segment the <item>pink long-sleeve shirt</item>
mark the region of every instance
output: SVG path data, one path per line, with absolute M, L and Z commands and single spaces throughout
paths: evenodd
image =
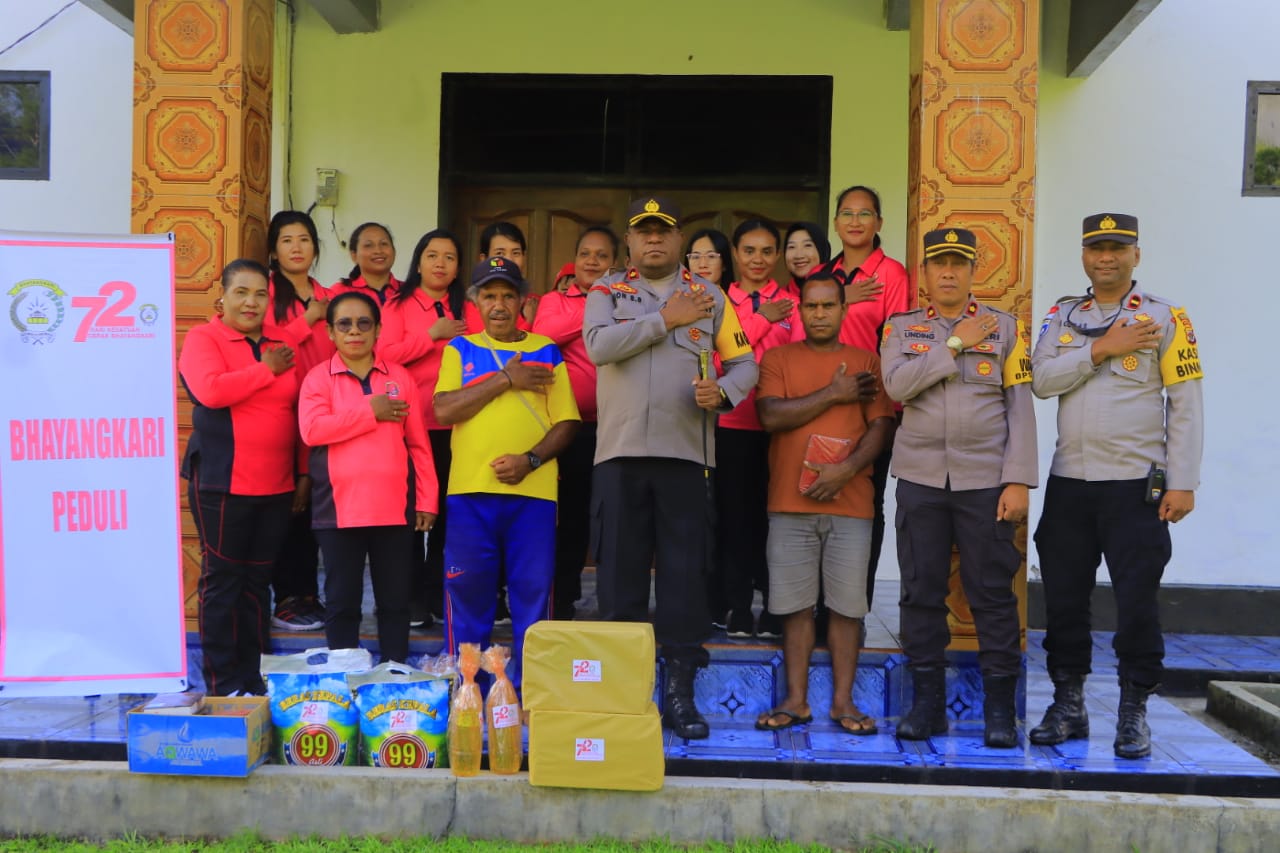
M 423 406 L 416 382 L 406 369 L 379 356 L 363 381 L 349 370 L 337 353 L 326 363 L 315 366 L 303 381 L 298 410 L 302 438 L 311 448 L 313 527 L 318 529 L 411 524 L 415 512 L 438 512 L 438 491 L 431 449 L 418 410 Z M 394 391 L 409 405 L 410 416 L 399 422 L 377 421 L 368 397 Z

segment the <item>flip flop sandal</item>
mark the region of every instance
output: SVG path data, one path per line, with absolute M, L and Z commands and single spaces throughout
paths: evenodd
M 758 719 L 755 723 L 755 728 L 764 731 L 777 731 L 812 722 L 813 718 L 811 714 L 802 716 L 783 709 L 775 709 L 768 712 L 762 719 Z M 773 724 L 769 722 L 774 716 L 782 716 L 786 718 L 781 724 Z
M 856 736 L 870 736 L 878 733 L 878 727 L 873 718 L 864 713 L 856 713 L 831 718 L 843 732 Z M 846 721 L 857 724 L 860 728 L 852 729 L 845 725 Z M 864 727 L 870 722 L 870 727 Z

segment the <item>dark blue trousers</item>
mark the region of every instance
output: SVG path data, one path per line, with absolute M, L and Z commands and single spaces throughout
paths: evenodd
M 1018 676 L 1021 670 L 1020 627 L 1012 582 L 1022 559 L 1014 543 L 1014 523 L 995 519 L 1001 488 L 957 491 L 928 487 L 899 479 L 897 490 L 897 540 L 901 576 L 900 627 L 902 644 L 911 666 L 945 666 L 945 649 L 950 640 L 947 600 L 953 543 L 959 550 L 959 573 L 978 636 L 980 669 L 984 676 Z
M 556 505 L 553 501 L 515 495 L 474 493 L 447 496 L 448 526 L 444 556 L 445 564 L 445 635 L 448 652 L 456 655 L 459 643 L 478 643 L 483 648 L 490 645 L 500 579 L 505 576 L 513 628 L 513 649 L 507 672 L 516 687 L 520 686 L 523 643 L 526 630 L 537 621 L 550 618 L 550 605 L 554 573 Z

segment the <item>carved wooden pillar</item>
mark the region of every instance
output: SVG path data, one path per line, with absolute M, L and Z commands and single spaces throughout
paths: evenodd
M 915 275 L 919 270 L 922 234 L 933 229 L 956 225 L 976 232 L 978 255 L 973 291 L 979 299 L 1017 315 L 1028 329 L 1031 324 L 1036 127 L 1040 0 L 911 0 L 911 47 L 908 265 Z M 954 649 L 977 649 L 976 633 L 953 558 L 949 604 Z M 1015 580 L 1024 646 L 1026 623 L 1026 559 Z M 1016 543 L 1025 556 L 1026 527 L 1020 527 Z
M 274 0 L 136 0 L 132 210 L 132 231 L 139 233 L 175 233 L 175 301 L 179 347 L 187 330 L 210 317 L 221 266 L 238 256 L 265 260 L 269 208 Z M 188 616 L 194 616 L 200 554 L 183 489 L 183 539 L 184 581 Z M 185 393 L 178 392 L 179 433 L 183 449 L 190 431 L 192 410 Z

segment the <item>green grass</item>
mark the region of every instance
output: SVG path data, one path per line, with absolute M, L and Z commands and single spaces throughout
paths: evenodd
M 68 853 L 258 853 L 263 850 L 272 853 L 415 853 L 420 850 L 435 853 L 628 853 L 826 853 L 830 848 L 818 845 L 803 845 L 778 841 L 742 841 L 731 845 L 715 843 L 685 847 L 661 841 L 632 844 L 604 841 L 581 844 L 557 844 L 535 845 L 498 841 L 485 841 L 460 838 L 387 840 L 365 837 L 330 840 L 314 838 L 277 842 L 262 839 L 252 833 L 224 840 L 198 840 L 186 841 L 145 839 L 134 835 L 103 843 L 61 839 L 51 837 L 0 839 L 0 848 L 9 853 L 42 853 L 47 850 Z M 869 846 L 851 846 L 843 849 L 860 853 L 938 853 L 932 845 L 918 846 L 887 839 L 872 838 Z

